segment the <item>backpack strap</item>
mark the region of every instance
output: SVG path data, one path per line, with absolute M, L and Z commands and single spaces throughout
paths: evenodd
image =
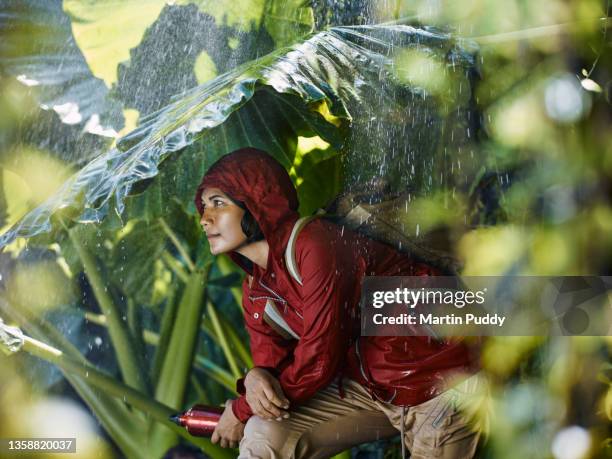
M 296 261 L 295 252 L 295 243 L 300 232 L 309 222 L 318 216 L 318 215 L 309 216 L 303 217 L 297 220 L 293 227 L 285 252 L 285 260 L 288 271 L 295 281 L 302 285 L 302 281 Z
M 313 215 L 299 218 L 294 225 L 285 251 L 285 260 L 288 271 L 295 281 L 302 285 L 302 280 L 297 266 L 295 254 L 295 244 L 300 231 L 312 220 L 319 215 Z M 264 319 L 275 331 L 286 339 L 294 338 L 298 340 L 301 338 L 290 327 L 276 308 L 273 301 L 268 300 L 264 309 Z

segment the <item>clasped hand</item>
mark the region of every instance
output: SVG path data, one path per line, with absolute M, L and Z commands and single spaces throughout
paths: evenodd
M 289 417 L 287 410 L 289 406 L 289 401 L 284 395 L 278 379 L 263 368 L 252 368 L 245 378 L 246 399 L 254 414 L 266 419 L 280 419 Z M 232 400 L 227 400 L 225 409 L 211 438 L 212 443 L 219 444 L 224 448 L 237 446 L 244 433 L 244 424 L 235 417 L 232 410 Z
M 246 399 L 253 413 L 262 418 L 267 419 L 275 419 L 280 420 L 288 417 L 289 400 L 285 397 L 278 379 L 265 369 L 256 367 L 252 369 L 247 373 L 244 383 L 246 391 Z

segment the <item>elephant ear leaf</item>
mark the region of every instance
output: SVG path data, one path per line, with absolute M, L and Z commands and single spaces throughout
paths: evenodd
M 298 165 L 295 169 L 296 175 L 297 190 L 300 204 L 300 214 L 305 215 L 310 215 L 318 209 L 326 207 L 341 190 L 342 178 L 342 168 L 341 157 L 334 148 L 328 145 L 326 147 L 310 149 L 310 145 L 304 147 L 308 150 L 298 150 L 299 156 Z
M 286 46 L 294 43 L 297 39 L 314 30 L 314 15 L 313 10 L 308 4 L 309 2 L 302 0 L 273 0 L 265 2 L 263 17 L 263 23 L 267 31 L 273 39 L 277 47 Z
M 63 7 L 67 15 L 70 16 L 76 42 L 93 74 L 104 81 L 109 88 L 117 82 L 117 68 L 120 63 L 130 59 L 130 49 L 136 47 L 141 41 L 146 30 L 159 17 L 160 13 L 168 2 L 164 0 L 130 0 L 119 2 L 93 2 L 86 0 L 64 0 Z
M 25 86 L 29 87 L 42 109 L 55 112 L 63 124 L 75 127 L 76 131 L 113 139 L 124 124 L 121 104 L 109 96 L 109 91 L 103 80 L 92 74 L 90 67 L 76 41 L 72 30 L 70 17 L 62 10 L 62 2 L 25 0 L 17 2 L 2 1 L 3 17 L 11 19 L 0 21 L 0 34 L 2 38 L 2 50 L 0 56 L 0 68 L 4 74 L 12 76 Z
M 115 242 L 110 254 L 108 274 L 112 282 L 119 287 L 126 296 L 132 298 L 139 304 L 151 304 L 154 297 L 156 280 L 164 278 L 164 266 L 160 261 L 163 253 L 166 248 L 166 236 L 162 228 L 159 224 L 140 221 L 131 221 L 125 234 L 121 234 Z

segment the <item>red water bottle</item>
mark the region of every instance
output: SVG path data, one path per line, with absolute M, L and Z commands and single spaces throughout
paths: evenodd
M 185 427 L 188 432 L 193 436 L 206 437 L 210 437 L 215 429 L 224 410 L 224 407 L 215 407 L 203 405 L 195 405 L 185 412 L 170 416 L 170 420 L 178 425 Z

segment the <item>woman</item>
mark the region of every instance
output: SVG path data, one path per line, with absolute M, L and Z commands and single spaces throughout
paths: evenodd
M 197 190 L 195 202 L 213 254 L 227 253 L 247 274 L 243 286 L 243 310 L 255 366 L 236 384 L 241 397 L 229 401 L 211 440 L 225 447 L 240 444 L 240 457 L 280 458 L 299 457 L 327 457 L 356 444 L 394 435 L 399 430 L 413 457 L 473 457 L 479 435 L 456 409 L 456 394 L 473 392 L 474 377 L 449 391 L 451 376 L 473 374 L 477 369 L 477 358 L 464 343 L 432 340 L 426 337 L 359 337 L 359 300 L 363 276 L 426 275 L 435 274 L 433 268 L 413 262 L 407 255 L 320 218 L 314 219 L 301 229 L 295 241 L 295 260 L 301 281 L 289 272 L 285 252 L 299 215 L 296 191 L 285 169 L 266 152 L 245 147 L 223 157 L 208 170 Z

